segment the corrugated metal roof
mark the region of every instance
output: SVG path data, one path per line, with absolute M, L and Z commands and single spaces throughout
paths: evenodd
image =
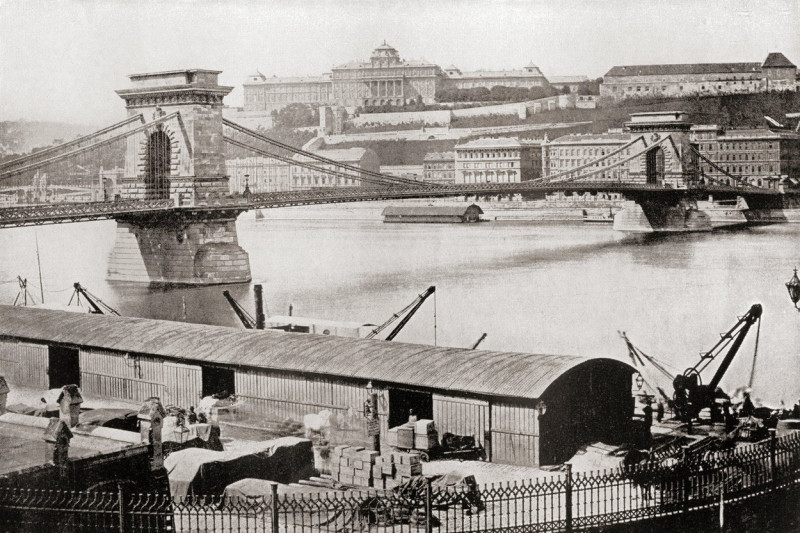
M 483 214 L 482 209 L 475 204 L 465 206 L 449 206 L 445 205 L 439 206 L 410 205 L 394 206 L 387 206 L 382 213 L 383 216 L 396 216 L 400 215 L 405 216 L 465 216 L 469 208 L 473 207 L 477 208 L 479 214 Z
M 374 340 L 354 339 L 266 330 L 260 331 L 128 317 L 72 313 L 0 305 L 0 335 L 34 341 L 62 343 L 132 353 L 140 353 L 190 361 L 262 368 L 289 372 L 312 373 L 407 385 L 445 391 L 454 391 L 485 395 L 537 399 L 558 378 L 572 368 L 598 359 L 567 355 L 530 354 L 449 348 Z M 608 364 L 625 365 L 621 362 L 609 359 L 600 359 Z
M 712 63 L 708 64 L 676 64 L 615 66 L 604 76 L 611 77 L 676 75 L 703 74 L 714 74 L 729 73 L 733 74 L 756 73 L 760 72 L 762 66 L 758 63 Z

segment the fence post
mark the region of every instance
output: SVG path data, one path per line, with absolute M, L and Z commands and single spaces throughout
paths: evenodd
M 117 484 L 118 490 L 118 524 L 120 533 L 126 533 L 126 520 L 125 516 L 126 512 L 125 505 L 125 495 L 122 483 L 118 482 Z
M 278 483 L 271 483 L 271 494 L 272 498 L 271 505 L 271 529 L 272 533 L 278 533 L 279 529 L 278 514 Z
M 769 450 L 770 448 L 770 469 L 772 485 L 773 485 L 773 491 L 777 485 L 777 476 L 776 453 L 776 429 L 769 429 L 770 439 Z
M 426 533 L 432 533 L 433 526 L 432 521 L 432 496 L 431 479 L 426 477 L 425 490 L 425 529 Z
M 571 533 L 572 531 L 572 467 L 571 463 L 565 463 L 566 469 L 565 492 L 565 502 L 566 506 L 565 513 L 565 529 L 567 533 Z

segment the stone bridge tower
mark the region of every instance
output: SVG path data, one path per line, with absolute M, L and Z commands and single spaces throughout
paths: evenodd
M 219 71 L 193 69 L 131 75 L 132 88 L 116 91 L 125 101 L 129 117 L 141 114 L 149 128 L 128 138 L 125 159 L 125 174 L 117 183 L 120 199 L 154 200 L 169 201 L 176 208 L 156 214 L 117 216 L 116 244 L 110 258 L 108 276 L 110 280 L 145 282 L 157 285 L 200 285 L 247 282 L 251 279 L 248 254 L 238 245 L 235 221 L 242 209 L 207 208 L 216 199 L 228 195 L 222 120 L 223 99 L 233 88 L 217 84 Z

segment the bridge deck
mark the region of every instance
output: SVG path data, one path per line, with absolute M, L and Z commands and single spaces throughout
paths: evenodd
M 618 192 L 631 199 L 653 198 L 674 199 L 684 196 L 697 196 L 712 195 L 716 197 L 739 196 L 754 198 L 780 197 L 783 193 L 775 190 L 746 187 L 720 186 L 710 186 L 688 189 L 676 189 L 652 185 L 611 182 L 574 182 L 553 184 L 537 182 L 469 184 L 419 188 L 415 187 L 393 187 L 346 189 L 335 189 L 258 193 L 245 197 L 225 197 L 208 200 L 188 206 L 176 206 L 173 200 L 126 200 L 106 202 L 62 203 L 0 208 L 0 227 L 24 226 L 108 219 L 129 215 L 144 215 L 175 211 L 236 211 L 243 212 L 251 209 L 368 201 L 422 198 L 439 198 L 459 196 L 506 196 L 521 193 L 566 191 L 579 192 Z

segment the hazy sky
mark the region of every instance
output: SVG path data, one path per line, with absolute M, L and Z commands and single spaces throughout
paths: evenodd
M 691 1 L 686 0 L 524 1 L 340 1 L 114 1 L 0 0 L 0 120 L 52 120 L 107 125 L 124 117 L 123 101 L 112 91 L 128 87 L 127 74 L 182 68 L 208 68 L 222 70 L 221 81 L 237 88 L 226 99 L 227 105 L 241 105 L 243 79 L 256 68 L 267 76 L 317 75 L 351 59 L 366 59 L 374 47 L 385 39 L 405 58 L 423 58 L 443 66 L 454 64 L 463 69 L 516 69 L 532 61 L 547 75 L 583 74 L 598 78 L 615 64 L 763 61 L 769 51 L 782 51 L 793 63 L 800 64 L 800 0 L 771 0 Z

